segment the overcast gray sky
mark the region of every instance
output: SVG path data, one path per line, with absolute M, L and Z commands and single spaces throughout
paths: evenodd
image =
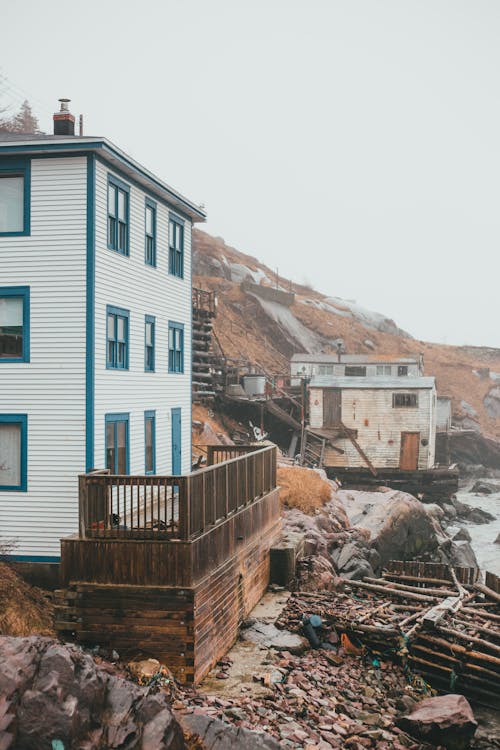
M 11 87 L 6 96 L 16 106 L 27 95 L 47 132 L 60 95 L 72 98 L 71 111 L 84 114 L 86 135 L 104 135 L 189 197 L 205 204 L 210 218 L 205 229 L 299 282 L 307 281 L 320 291 L 352 299 L 388 315 L 417 338 L 456 344 L 500 345 L 499 285 L 500 257 L 500 2 L 493 0 L 379 0 L 88 0 L 80 3 L 57 0 L 1 0 L 1 70 Z

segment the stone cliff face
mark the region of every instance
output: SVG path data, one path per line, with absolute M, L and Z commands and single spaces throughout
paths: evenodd
M 392 355 L 423 353 L 426 374 L 436 376 L 439 395 L 451 396 L 455 420 L 465 427 L 475 429 L 490 437 L 500 439 L 500 349 L 448 346 L 415 340 L 384 315 L 370 311 L 352 302 L 334 296 L 334 289 L 328 290 L 332 296 L 328 296 L 280 277 L 258 260 L 226 245 L 222 238 L 213 237 L 199 230 L 193 230 L 194 284 L 217 292 L 219 303 L 215 331 L 226 356 L 252 360 L 274 374 L 289 372 L 289 357 L 296 352 L 303 351 L 331 353 L 335 351 L 337 342 L 342 341 L 347 353 L 380 353 Z M 262 298 L 252 290 L 252 285 L 276 287 L 295 294 L 293 303 L 289 306 Z

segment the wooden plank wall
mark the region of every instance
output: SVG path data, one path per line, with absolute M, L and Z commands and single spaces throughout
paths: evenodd
M 192 589 L 184 589 L 161 587 L 77 583 L 64 592 L 59 592 L 56 620 L 56 628 L 60 635 L 66 636 L 72 633 L 77 641 L 110 649 L 115 649 L 124 660 L 138 653 L 154 656 L 167 665 L 180 682 L 194 682 L 194 593 Z
M 239 624 L 245 619 L 264 593 L 269 583 L 270 567 L 270 549 L 280 532 L 281 526 L 279 519 L 274 518 L 243 547 L 238 550 L 233 557 L 217 568 L 196 587 L 194 603 L 195 653 L 195 683 L 199 682 L 224 654 L 230 649 L 237 637 Z
M 160 658 L 181 682 L 198 682 L 227 651 L 236 639 L 239 625 L 263 595 L 269 582 L 270 550 L 281 530 L 279 491 L 276 489 L 192 542 L 160 542 L 129 540 L 92 540 L 68 539 L 63 542 L 63 580 L 68 589 L 59 592 L 55 628 L 66 637 L 72 632 L 78 641 L 115 649 L 124 659 L 138 651 Z

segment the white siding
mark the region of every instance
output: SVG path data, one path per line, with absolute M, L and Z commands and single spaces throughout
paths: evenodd
M 345 426 L 358 431 L 357 441 L 375 467 L 382 468 L 395 468 L 399 467 L 402 432 L 420 432 L 419 459 L 418 468 L 422 470 L 433 467 L 435 458 L 435 390 L 428 388 L 418 390 L 418 408 L 392 408 L 392 393 L 403 392 L 386 389 L 342 389 L 342 421 Z M 359 467 L 367 465 L 349 439 L 342 438 L 334 441 L 335 446 L 344 450 L 344 455 L 332 450 L 327 451 L 325 461 L 328 465 Z M 310 389 L 310 420 L 311 428 L 321 428 L 323 423 L 322 388 Z M 426 440 L 428 445 L 422 445 L 422 440 Z
M 144 410 L 156 410 L 156 470 L 158 474 L 171 472 L 171 408 L 182 408 L 182 472 L 189 472 L 191 468 L 191 223 L 186 219 L 184 235 L 184 280 L 168 274 L 168 209 L 157 201 L 157 268 L 146 266 L 144 260 L 145 193 L 119 175 L 120 179 L 130 185 L 130 255 L 125 257 L 107 248 L 107 177 L 112 171 L 98 161 L 96 173 L 96 276 L 95 303 L 95 449 L 94 464 L 97 469 L 105 466 L 105 414 L 128 412 L 130 416 L 130 474 L 144 474 Z M 106 370 L 106 305 L 112 305 L 129 310 L 129 370 Z M 184 374 L 168 374 L 168 320 L 184 323 Z M 144 372 L 144 320 L 146 314 L 156 316 L 155 373 Z
M 86 158 L 34 158 L 31 169 L 31 237 L 0 237 L 0 286 L 29 286 L 31 299 L 30 330 L 30 363 L 0 363 L 0 413 L 24 413 L 28 415 L 28 492 L 0 492 L 0 537 L 18 539 L 15 555 L 60 556 L 59 539 L 77 530 L 77 475 L 84 469 L 85 459 L 85 281 L 86 259 Z
M 400 364 L 408 367 L 408 376 L 418 377 L 421 373 L 418 363 L 398 362 L 396 358 L 391 362 L 383 362 L 379 363 L 392 368 L 390 373 L 377 374 L 377 364 L 373 363 L 358 361 L 352 363 L 336 362 L 333 359 L 331 363 L 323 362 L 319 363 L 295 361 L 291 363 L 291 385 L 299 385 L 301 380 L 294 376 L 305 377 L 310 379 L 316 376 L 324 376 L 324 375 L 341 377 L 345 376 L 345 368 L 352 366 L 366 366 L 366 377 L 398 377 L 398 365 Z M 326 372 L 324 367 L 328 367 Z

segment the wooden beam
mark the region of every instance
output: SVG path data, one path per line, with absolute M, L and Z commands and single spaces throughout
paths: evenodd
M 367 465 L 370 471 L 375 478 L 377 475 L 377 471 L 366 454 L 365 453 L 354 437 L 351 430 L 346 427 L 342 421 L 340 423 L 341 428 L 347 438 L 349 439 L 356 449 Z

